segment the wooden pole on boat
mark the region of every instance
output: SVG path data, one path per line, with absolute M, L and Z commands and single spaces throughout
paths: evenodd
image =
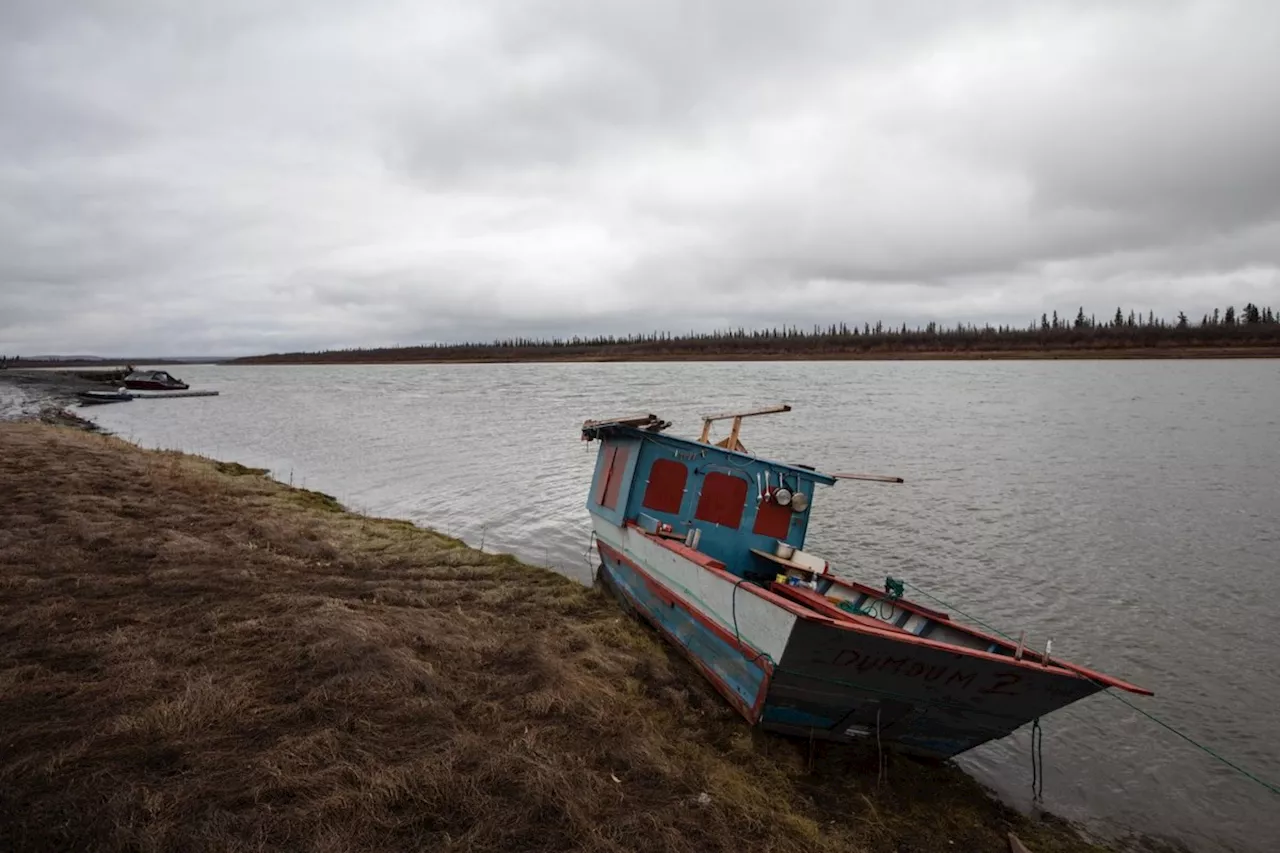
M 744 450 L 739 440 L 742 418 L 775 413 L 790 412 L 792 407 L 783 403 L 782 405 L 741 412 L 728 412 L 702 416 L 703 426 L 699 441 L 703 443 L 709 443 L 711 424 L 716 420 L 734 419 L 729 437 L 717 444 L 730 450 Z
M 879 482 L 896 483 L 904 483 L 903 478 L 889 475 L 866 474 L 852 473 L 837 473 L 829 475 L 837 479 L 859 480 Z
M 703 422 L 762 415 L 776 413 L 782 413 L 791 411 L 791 407 L 785 403 L 781 405 L 739 412 L 727 412 L 710 415 L 702 415 Z
M 730 434 L 724 445 L 730 449 L 739 449 L 741 446 L 739 440 L 739 436 L 742 423 L 742 417 L 733 417 Z

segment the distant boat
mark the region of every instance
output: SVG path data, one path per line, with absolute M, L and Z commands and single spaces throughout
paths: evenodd
M 135 397 L 123 389 L 116 391 L 80 391 L 77 396 L 82 405 L 93 405 L 131 401 Z
M 158 370 L 154 371 L 134 371 L 124 378 L 125 388 L 137 390 L 186 390 L 190 386 L 164 371 Z
M 743 417 L 790 410 L 782 407 L 705 417 L 699 441 L 661 434 L 671 424 L 653 415 L 584 422 L 581 438 L 601 442 L 587 504 L 600 556 L 600 579 L 628 609 L 637 612 L 681 651 L 749 723 L 784 734 L 838 742 L 871 738 L 899 751 L 931 758 L 948 758 L 1005 735 L 1040 717 L 1109 687 L 1150 696 L 1150 691 L 1038 651 L 955 622 L 950 615 L 904 598 L 904 583 L 888 577 L 882 590 L 832 573 L 826 559 L 803 550 L 815 489 L 845 479 L 902 482 L 900 478 L 866 474 L 828 475 L 807 466 L 785 464 L 747 453 L 738 438 Z M 714 445 L 708 438 L 712 420 L 733 419 L 731 435 Z

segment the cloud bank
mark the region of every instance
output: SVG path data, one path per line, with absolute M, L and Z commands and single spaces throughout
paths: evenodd
M 1280 304 L 1280 5 L 1267 2 L 894 3 L 503 0 L 481 3 L 103 0 L 74 4 L 11 0 L 0 6 L 0 352 L 222 354 L 538 335 L 867 320 L 1028 322 L 1043 311 L 1138 309 L 1198 316 L 1218 304 Z

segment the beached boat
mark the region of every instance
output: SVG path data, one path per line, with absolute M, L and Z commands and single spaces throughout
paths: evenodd
M 185 383 L 175 378 L 165 371 L 157 370 L 153 371 L 134 371 L 124 378 L 125 387 L 130 389 L 163 391 L 172 390 L 186 390 L 189 386 Z
M 96 405 L 131 401 L 135 397 L 124 389 L 116 391 L 82 391 L 77 394 L 77 398 L 82 405 Z
M 746 453 L 739 437 L 743 417 L 790 410 L 781 407 L 705 417 L 699 441 L 663 434 L 670 423 L 652 415 L 589 421 L 582 426 L 582 439 L 601 441 L 588 500 L 600 561 L 600 581 L 678 647 L 747 721 L 781 733 L 839 742 L 875 737 L 887 747 L 926 757 L 947 758 L 1004 735 L 1057 709 L 1109 687 L 1150 696 L 1150 691 L 1056 658 L 956 622 L 948 614 L 906 599 L 901 581 L 887 578 L 883 589 L 852 580 L 850 566 L 835 574 L 827 560 L 803 550 L 816 487 L 834 485 L 839 478 L 902 481 L 873 475 L 827 475 L 808 466 L 784 464 Z M 713 421 L 732 420 L 730 436 L 714 444 L 708 439 Z
M 190 390 L 157 392 L 143 391 L 129 391 L 123 388 L 117 391 L 86 391 L 80 392 L 76 395 L 82 405 L 91 405 L 138 400 L 170 399 L 219 396 L 220 392 L 215 390 L 194 391 Z

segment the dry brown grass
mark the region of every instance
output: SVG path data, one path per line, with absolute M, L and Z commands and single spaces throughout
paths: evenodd
M 1060 826 L 1026 821 L 987 799 L 973 782 L 955 770 L 893 760 L 885 787 L 876 787 L 876 756 L 835 749 L 818 751 L 749 730 L 685 663 L 602 594 L 545 571 L 475 551 L 409 524 L 347 514 L 323 496 L 281 486 L 248 469 L 175 454 L 142 451 L 118 440 L 42 424 L 0 425 L 0 849 L 125 851 L 360 850 L 682 851 L 1003 850 L 1011 827 L 1038 852 L 1093 849 Z

